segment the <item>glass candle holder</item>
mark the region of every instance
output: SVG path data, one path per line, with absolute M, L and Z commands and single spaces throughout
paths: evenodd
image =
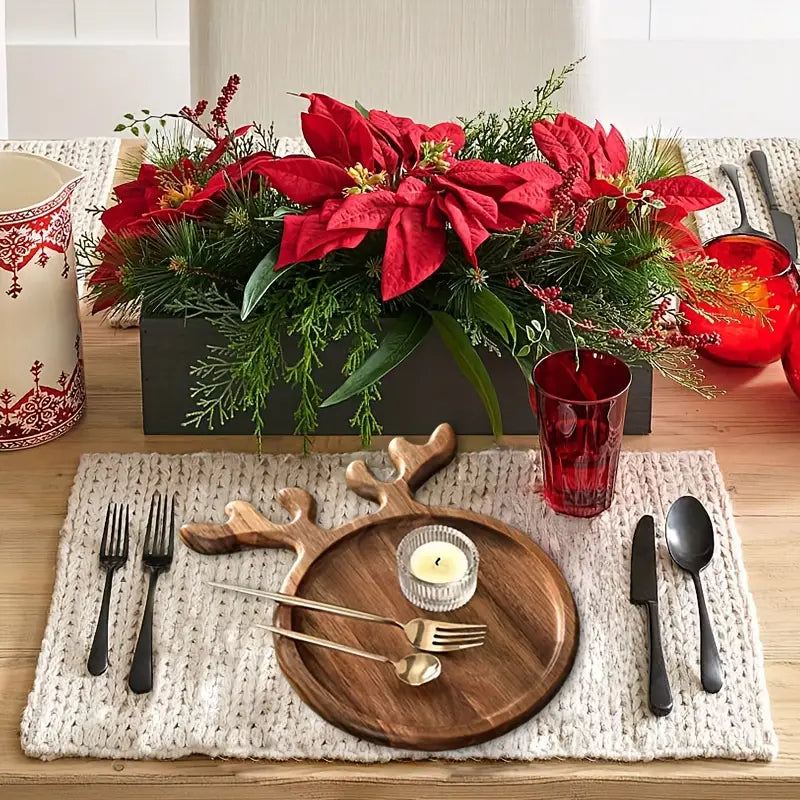
M 628 390 L 631 382 L 631 373 L 626 364 L 613 356 L 599 351 L 580 349 L 552 353 L 538 362 L 532 373 L 538 418 L 545 501 L 557 512 L 578 517 L 592 517 L 607 509 L 612 502 L 622 438 Z
M 792 331 L 790 331 L 788 344 L 782 356 L 782 363 L 785 374 L 790 386 L 797 396 L 800 398 L 800 315 L 798 315 Z
M 456 529 L 443 525 L 429 525 L 412 530 L 401 541 L 396 553 L 398 575 L 401 589 L 404 595 L 414 606 L 428 611 L 439 612 L 451 611 L 465 605 L 473 596 L 476 588 L 479 559 L 477 548 L 469 538 Z
M 753 281 L 741 281 L 737 289 L 746 298 L 763 310 L 767 320 L 740 315 L 705 304 L 697 304 L 700 310 L 732 317 L 734 321 L 726 322 L 708 319 L 685 303 L 681 304 L 680 309 L 686 320 L 682 327 L 683 332 L 689 334 L 720 333 L 721 343 L 701 348 L 704 355 L 722 364 L 738 366 L 764 366 L 779 359 L 785 348 L 798 301 L 798 288 L 796 276 L 791 268 L 791 256 L 782 245 L 765 237 L 746 234 L 727 234 L 711 240 L 704 245 L 706 255 L 717 260 L 720 266 L 728 270 L 749 267 L 753 273 Z

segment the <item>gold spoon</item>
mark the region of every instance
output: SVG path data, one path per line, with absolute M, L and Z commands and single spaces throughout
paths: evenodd
M 265 629 L 275 634 L 299 641 L 374 660 L 391 664 L 398 679 L 411 686 L 418 686 L 434 680 L 441 674 L 441 662 L 436 656 L 421 652 L 410 654 L 395 662 L 386 656 L 372 653 L 317 637 L 287 629 L 268 625 L 257 624 L 253 627 Z

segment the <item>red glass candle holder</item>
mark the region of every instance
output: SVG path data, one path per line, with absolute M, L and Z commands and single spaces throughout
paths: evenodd
M 754 276 L 752 283 L 743 281 L 740 290 L 751 301 L 764 309 L 768 322 L 757 317 L 735 316 L 736 321 L 730 322 L 710 321 L 685 304 L 681 304 L 681 311 L 686 318 L 683 330 L 686 334 L 719 333 L 722 341 L 717 345 L 710 345 L 702 349 L 703 354 L 723 364 L 742 366 L 763 366 L 779 359 L 786 346 L 788 335 L 796 309 L 798 290 L 796 277 L 791 268 L 791 256 L 782 245 L 764 237 L 745 234 L 728 234 L 711 240 L 704 245 L 704 251 L 726 269 L 752 268 Z M 729 311 L 698 303 L 699 308 L 707 312 L 733 316 Z
M 797 316 L 790 332 L 788 344 L 782 356 L 782 364 L 788 383 L 796 394 L 800 399 L 800 316 Z
M 612 502 L 622 438 L 628 391 L 631 381 L 631 373 L 625 363 L 608 354 L 592 350 L 581 349 L 552 353 L 536 363 L 532 374 L 536 411 L 538 416 L 545 499 L 556 512 L 579 517 L 592 517 L 607 509 Z

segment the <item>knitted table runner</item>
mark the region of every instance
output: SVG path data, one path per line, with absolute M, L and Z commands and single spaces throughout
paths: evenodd
M 78 470 L 61 536 L 52 604 L 34 682 L 20 730 L 25 753 L 45 759 L 74 755 L 114 758 L 174 758 L 193 753 L 232 757 L 338 759 L 366 762 L 428 757 L 425 753 L 396 750 L 360 740 L 324 722 L 294 694 L 277 665 L 269 634 L 252 626 L 271 618 L 271 602 L 212 589 L 205 582 L 213 580 L 278 590 L 294 556 L 288 551 L 266 549 L 213 557 L 200 555 L 177 543 L 172 569 L 158 582 L 154 633 L 155 675 L 153 692 L 137 696 L 128 691 L 127 677 L 143 608 L 146 582 L 140 563 L 148 501 L 154 490 L 177 492 L 179 520 L 225 520 L 224 505 L 233 498 L 247 499 L 274 520 L 286 519 L 274 500 L 277 490 L 294 485 L 307 488 L 318 499 L 320 524 L 331 527 L 367 512 L 371 505 L 345 488 L 344 471 L 354 454 L 302 457 L 225 454 L 163 455 L 84 455 Z M 545 507 L 534 487 L 539 478 L 538 454 L 526 451 L 497 450 L 462 454 L 417 492 L 422 503 L 463 507 L 498 518 L 530 534 L 559 565 L 573 590 L 580 618 L 581 640 L 573 671 L 555 698 L 535 717 L 498 739 L 435 757 L 532 760 L 557 757 L 635 760 L 701 757 L 772 759 L 776 752 L 757 625 L 728 494 L 712 452 L 623 453 L 615 502 L 610 510 L 591 521 L 558 516 Z M 723 663 L 724 687 L 718 695 L 705 694 L 700 683 L 697 608 L 691 580 L 671 563 L 662 534 L 668 503 L 685 492 L 695 494 L 709 509 L 718 539 L 713 564 L 703 573 L 707 600 Z M 663 646 L 674 697 L 673 714 L 658 719 L 648 711 L 646 619 L 641 609 L 629 603 L 630 546 L 635 523 L 646 512 L 655 516 Z M 100 678 L 87 675 L 86 661 L 103 591 L 98 552 L 106 506 L 111 501 L 131 503 L 131 558 L 115 579 L 110 618 L 110 669 Z M 363 455 L 380 476 L 390 474 L 385 453 Z
M 699 236 L 703 241 L 730 231 L 739 224 L 738 206 L 731 184 L 719 168 L 722 163 L 731 163 L 739 167 L 739 175 L 750 224 L 773 237 L 774 233 L 763 191 L 748 157 L 751 151 L 762 150 L 767 156 L 772 184 L 779 207 L 792 215 L 796 221 L 800 220 L 800 140 L 775 138 L 752 139 L 724 138 L 720 139 L 687 139 L 680 142 L 682 157 L 688 171 L 712 185 L 726 197 L 726 202 L 695 214 Z

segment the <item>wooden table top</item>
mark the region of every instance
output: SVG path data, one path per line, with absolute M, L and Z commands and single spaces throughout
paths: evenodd
M 507 800 L 564 796 L 586 798 L 775 798 L 800 798 L 800 410 L 800 401 L 791 392 L 777 363 L 761 371 L 726 369 L 707 364 L 709 379 L 730 392 L 711 402 L 655 377 L 653 434 L 626 438 L 624 447 L 634 450 L 714 449 L 732 497 L 760 622 L 772 711 L 780 746 L 779 759 L 769 764 L 714 760 L 621 764 L 605 762 L 457 763 L 438 761 L 368 765 L 315 762 L 274 763 L 194 757 L 172 762 L 65 759 L 46 763 L 24 757 L 19 746 L 19 722 L 32 681 L 52 591 L 59 528 L 65 515 L 69 490 L 80 455 L 96 451 L 135 452 L 254 451 L 254 441 L 248 437 L 147 437 L 141 431 L 138 330 L 110 330 L 95 319 L 83 321 L 89 407 L 83 421 L 69 434 L 42 447 L 0 456 L 0 798 L 44 798 L 56 791 L 61 798 L 192 798 L 348 798 L 477 798 L 501 793 Z M 359 448 L 356 437 L 322 437 L 315 444 L 319 451 L 346 451 Z M 302 443 L 295 437 L 271 437 L 263 442 L 268 452 L 299 452 Z M 487 437 L 461 437 L 461 449 L 479 449 L 493 444 Z M 508 445 L 536 446 L 532 437 L 507 437 Z M 375 440 L 374 448 L 386 447 L 387 438 Z

